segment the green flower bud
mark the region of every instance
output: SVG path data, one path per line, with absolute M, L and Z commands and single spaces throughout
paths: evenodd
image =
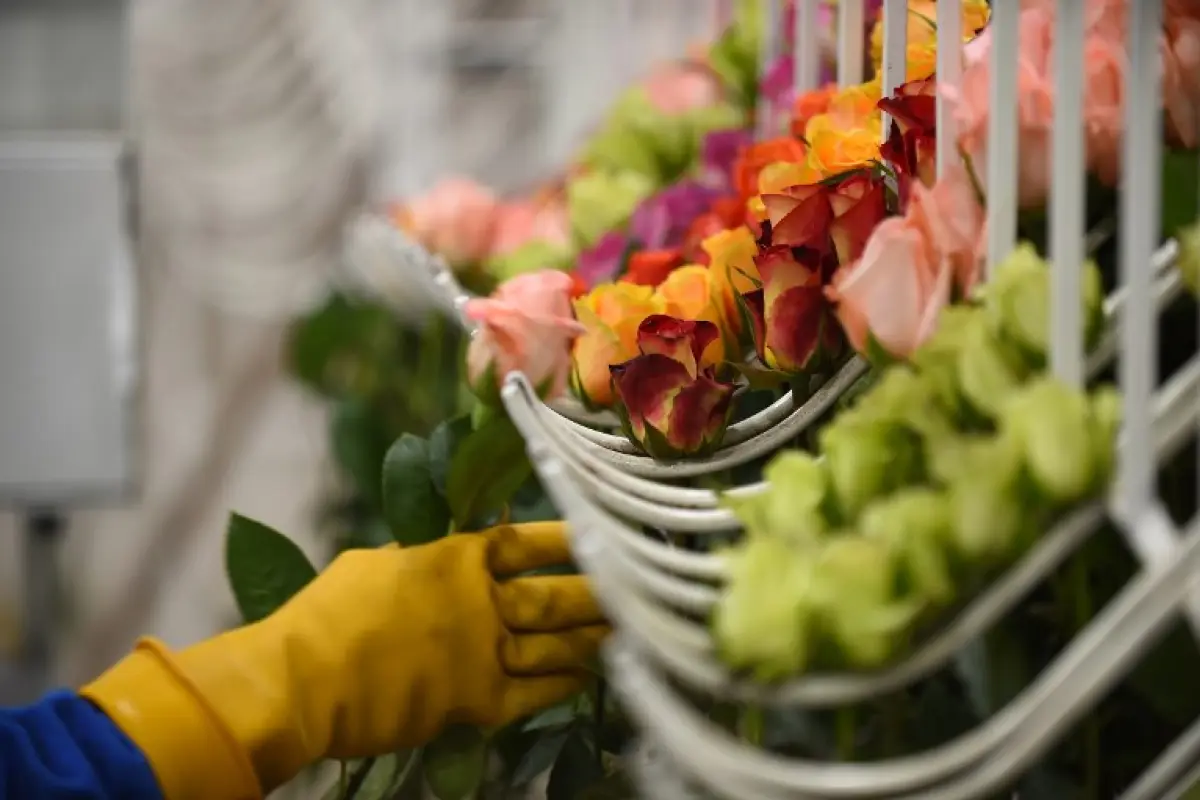
M 865 418 L 890 422 L 900 425 L 924 437 L 941 437 L 954 429 L 952 421 L 941 401 L 941 391 L 936 381 L 906 365 L 901 364 L 888 367 L 873 388 L 863 396 L 855 409 Z
M 859 521 L 858 529 L 865 538 L 886 542 L 897 562 L 901 573 L 914 600 L 922 600 L 932 605 L 945 606 L 954 599 L 955 587 L 947 560 L 947 551 L 953 544 L 953 509 L 948 495 L 930 488 L 905 488 L 868 506 Z
M 1177 260 L 1177 266 L 1185 283 L 1193 293 L 1200 295 L 1200 222 L 1179 231 L 1177 238 L 1179 250 Z
M 958 377 L 958 360 L 964 339 L 963 333 L 968 327 L 977 324 L 977 320 L 983 313 L 981 309 L 964 304 L 943 309 L 939 318 L 938 327 L 930 338 L 914 352 L 910 360 L 923 379 L 928 381 L 940 404 L 954 418 L 963 412 L 963 400 Z
M 815 569 L 816 580 L 814 586 L 823 625 L 850 666 L 860 668 L 877 667 L 893 657 L 916 616 L 916 605 L 897 596 L 896 564 L 886 543 L 849 534 L 831 537 L 824 545 Z
M 1003 413 L 1000 428 L 1018 444 L 1030 474 L 1038 488 L 1049 498 L 1059 503 L 1070 503 L 1084 498 L 1095 485 L 1098 465 L 1091 410 L 1086 394 L 1052 378 L 1041 378 L 1022 388 L 1012 396 Z
M 488 273 L 502 282 L 525 273 L 546 269 L 565 269 L 570 266 L 574 255 L 569 248 L 542 241 L 535 240 L 529 242 L 506 254 L 489 259 L 485 267 Z
M 595 243 L 603 233 L 624 225 L 636 206 L 653 192 L 654 186 L 652 181 L 644 175 L 629 171 L 615 172 L 593 171 L 576 178 L 569 183 L 567 189 L 569 213 L 572 229 L 584 247 Z
M 1046 362 L 1049 345 L 1051 291 L 1050 272 L 1046 263 L 1029 243 L 1020 243 L 1000 266 L 993 278 L 981 293 L 991 326 L 1005 340 L 1017 345 L 1030 361 L 1030 366 L 1040 369 Z M 1085 341 L 1090 347 L 1099 332 L 1102 320 L 1103 289 L 1099 271 L 1093 262 L 1085 262 L 1081 272 L 1081 299 L 1085 329 Z
M 809 453 L 796 450 L 785 450 L 776 455 L 764 471 L 764 479 L 769 487 L 763 492 L 748 496 L 726 495 L 722 498 L 723 505 L 731 510 L 751 535 L 776 537 L 798 544 L 811 544 L 827 530 L 827 523 L 822 509 L 828 493 L 829 481 L 824 464 Z
M 801 672 L 808 666 L 813 620 L 812 584 L 814 563 L 803 549 L 797 549 L 778 539 L 767 537 L 758 537 L 745 540 L 725 554 L 728 571 L 728 583 L 713 613 L 712 628 L 715 644 L 723 660 L 733 668 L 751 670 L 760 681 L 778 680 Z
M 931 474 L 947 488 L 953 520 L 954 549 L 961 560 L 969 564 L 989 563 L 1010 553 L 1020 539 L 1025 518 L 1019 488 L 1022 471 L 1021 450 L 1011 438 L 1003 436 L 976 435 L 949 438 L 938 443 L 929 453 Z
M 1025 367 L 996 336 L 988 327 L 985 318 L 978 316 L 960 332 L 962 340 L 958 354 L 957 367 L 960 389 L 971 407 L 988 418 L 996 418 L 1009 396 L 1020 386 L 1025 377 Z
M 825 457 L 833 497 L 844 520 L 854 520 L 868 502 L 919 477 L 921 470 L 921 443 L 911 432 L 891 422 L 874 420 L 852 409 L 830 423 L 818 435 L 820 448 Z

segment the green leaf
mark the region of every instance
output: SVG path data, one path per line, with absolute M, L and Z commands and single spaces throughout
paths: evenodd
M 600 781 L 605 777 L 597 755 L 587 736 L 584 728 L 577 727 L 568 736 L 551 771 L 547 791 L 547 800 L 575 800 L 580 794 Z
M 408 750 L 384 755 L 373 759 L 349 762 L 345 765 L 347 783 L 337 782 L 327 791 L 322 800 L 395 800 L 399 792 L 408 785 L 421 761 L 419 750 Z M 360 773 L 364 768 L 367 774 Z M 357 786 L 351 784 L 357 780 Z
M 348 400 L 338 404 L 334 412 L 331 428 L 333 457 L 353 483 L 355 488 L 374 509 L 382 508 L 382 464 L 391 440 L 383 423 L 363 401 Z
M 383 468 L 383 501 L 384 513 L 396 541 L 405 546 L 417 545 L 436 540 L 447 533 L 450 520 L 449 509 L 443 496 L 437 491 L 432 470 L 431 447 L 424 439 L 405 433 L 387 451 Z
M 227 525 L 225 554 L 227 575 L 238 607 L 246 624 L 257 621 L 271 614 L 316 577 L 317 572 L 302 551 L 284 535 L 261 523 L 237 514 L 231 514 Z
M 473 427 L 471 415 L 467 414 L 443 422 L 434 430 L 429 439 L 431 469 L 434 485 L 439 493 L 445 497 L 447 491 L 447 482 L 451 463 L 462 442 L 472 433 Z
M 515 769 L 510 783 L 515 787 L 525 786 L 554 766 L 571 732 L 570 729 L 559 728 L 554 730 L 548 730 L 533 743 Z
M 1178 229 L 1195 222 L 1200 214 L 1200 193 L 1196 190 L 1200 183 L 1200 150 L 1170 150 L 1164 152 L 1162 161 L 1161 206 L 1161 230 L 1163 237 L 1174 236 Z
M 287 357 L 292 372 L 311 389 L 332 397 L 363 396 L 375 390 L 379 378 L 377 367 L 392 360 L 398 344 L 397 325 L 391 313 L 379 304 L 350 300 L 340 295 L 333 295 L 324 306 L 295 323 L 290 331 L 287 346 Z
M 532 474 L 532 468 L 527 455 L 523 437 L 506 415 L 498 414 L 486 420 L 462 442 L 451 463 L 447 481 L 447 497 L 455 524 L 460 529 L 501 509 Z
M 466 726 L 454 726 L 447 729 L 426 748 L 423 766 L 426 783 L 438 800 L 467 800 L 475 794 L 483 783 L 488 752 L 486 739 L 478 729 Z
M 541 712 L 530 719 L 522 728 L 526 731 L 534 731 L 561 727 L 569 724 L 577 717 L 576 705 L 574 699 L 552 707 Z
M 790 376 L 782 372 L 747 363 L 732 363 L 731 365 L 736 372 L 747 380 L 749 389 L 756 391 L 777 389 L 789 382 Z

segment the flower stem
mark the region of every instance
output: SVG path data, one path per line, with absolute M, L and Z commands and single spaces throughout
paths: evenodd
M 1069 584 L 1074 626 L 1077 631 L 1084 628 L 1092 618 L 1094 609 L 1090 585 L 1090 564 L 1086 553 L 1080 553 L 1070 567 Z M 1100 760 L 1101 756 L 1100 725 L 1097 715 L 1093 712 L 1085 719 L 1083 728 L 1084 744 L 1085 797 L 1100 797 Z
M 754 705 L 748 705 L 741 711 L 739 722 L 740 733 L 745 742 L 761 747 L 763 740 L 764 718 L 762 708 Z
M 835 723 L 836 731 L 837 754 L 840 761 L 847 762 L 853 761 L 855 757 L 857 733 L 856 709 L 849 707 L 837 710 Z

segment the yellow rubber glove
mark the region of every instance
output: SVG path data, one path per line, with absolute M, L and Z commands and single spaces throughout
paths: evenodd
M 175 653 L 151 639 L 141 641 L 132 654 L 81 692 L 104 710 L 146 755 L 167 800 L 248 800 L 261 797 L 318 759 L 361 757 L 424 744 L 451 722 L 497 727 L 571 696 L 587 684 L 586 666 L 608 630 L 582 576 L 504 577 L 567 562 L 569 555 L 561 522 L 496 527 L 479 534 L 459 534 L 421 547 L 350 551 L 341 555 L 317 579 L 271 617 Z

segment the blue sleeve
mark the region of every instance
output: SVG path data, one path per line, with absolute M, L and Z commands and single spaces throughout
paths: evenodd
M 102 711 L 74 693 L 61 691 L 48 694 L 34 705 L 15 709 L 0 709 L 0 800 L 163 800 L 151 768 L 143 755 Z

